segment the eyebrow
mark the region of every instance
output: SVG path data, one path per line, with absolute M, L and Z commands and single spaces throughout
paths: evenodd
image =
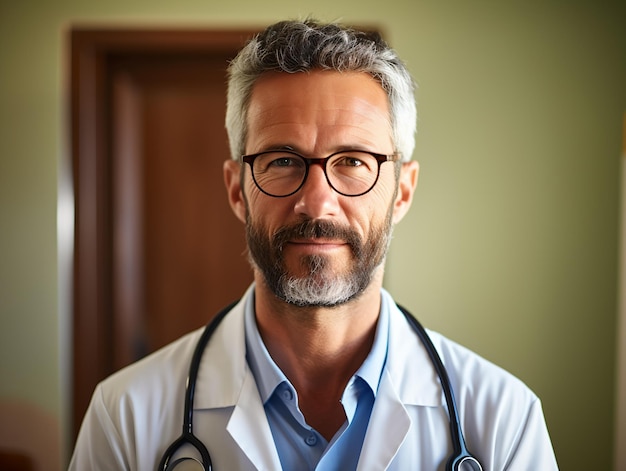
M 264 147 L 259 151 L 254 153 L 268 152 L 273 151 L 290 151 L 301 155 L 306 158 L 309 154 L 305 152 L 298 149 L 297 147 L 289 145 L 272 145 Z M 327 154 L 332 155 L 342 152 L 353 151 L 375 153 L 381 153 L 368 148 L 361 145 L 345 145 L 337 147 L 332 151 Z M 310 158 L 324 158 L 326 157 L 316 157 Z

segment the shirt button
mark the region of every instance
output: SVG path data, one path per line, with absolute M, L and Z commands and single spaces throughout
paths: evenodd
M 289 401 L 293 400 L 294 395 L 293 394 L 292 390 L 288 388 L 286 388 L 281 393 L 284 400 Z
M 316 445 L 318 440 L 317 439 L 316 435 L 312 433 L 305 438 L 305 443 L 310 446 L 314 446 Z

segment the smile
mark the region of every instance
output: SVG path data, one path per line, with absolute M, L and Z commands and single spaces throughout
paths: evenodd
M 315 238 L 313 239 L 301 239 L 291 240 L 287 242 L 286 246 L 290 246 L 310 251 L 325 251 L 337 249 L 348 245 L 346 241 L 340 240 L 336 240 Z

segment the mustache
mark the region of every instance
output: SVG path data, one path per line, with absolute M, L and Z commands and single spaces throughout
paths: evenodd
M 306 219 L 288 226 L 284 226 L 277 230 L 272 237 L 273 245 L 281 251 L 286 243 L 291 240 L 308 239 L 332 239 L 341 240 L 348 244 L 355 255 L 360 254 L 363 245 L 359 234 L 354 230 L 348 226 L 344 226 L 330 221 Z

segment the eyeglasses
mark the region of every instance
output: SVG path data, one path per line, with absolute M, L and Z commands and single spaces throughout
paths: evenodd
M 250 165 L 253 179 L 257 187 L 265 194 L 275 197 L 286 197 L 294 194 L 303 186 L 308 176 L 310 165 L 315 164 L 321 165 L 330 186 L 338 193 L 345 196 L 353 197 L 360 196 L 370 191 L 375 185 L 379 177 L 380 167 L 384 162 L 400 160 L 398 154 L 387 155 L 358 150 L 347 150 L 336 152 L 325 158 L 307 158 L 292 150 L 269 150 L 260 153 L 242 156 L 242 161 Z

